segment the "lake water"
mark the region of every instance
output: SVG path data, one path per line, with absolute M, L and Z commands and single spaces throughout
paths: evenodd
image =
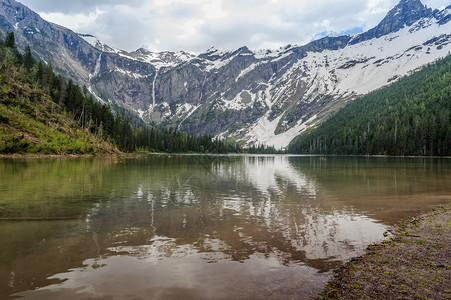
M 302 299 L 319 293 L 331 275 L 331 271 L 353 257 L 361 255 L 369 244 L 384 239 L 383 233 L 400 220 L 451 200 L 451 160 L 419 158 L 366 158 L 328 157 L 326 161 L 306 156 L 155 156 L 135 159 L 34 159 L 0 160 L 0 300 L 21 297 L 28 299 Z

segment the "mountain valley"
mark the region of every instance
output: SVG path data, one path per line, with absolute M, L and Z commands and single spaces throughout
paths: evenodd
M 89 34 L 78 34 L 68 29 L 45 21 L 32 11 L 14 0 L 3 0 L 0 6 L 0 28 L 4 36 L 8 32 L 14 32 L 19 46 L 30 45 L 38 58 L 51 61 L 55 71 L 86 87 L 101 102 L 120 106 L 132 110 L 149 124 L 174 128 L 195 135 L 211 134 L 218 137 L 242 141 L 247 146 L 263 144 L 277 148 L 285 148 L 293 138 L 322 122 L 349 101 L 397 80 L 418 70 L 424 66 L 448 55 L 451 50 L 451 5 L 442 10 L 433 10 L 424 6 L 419 0 L 401 0 L 375 28 L 361 34 L 322 38 L 303 46 L 291 45 L 275 50 L 251 50 L 244 46 L 236 50 L 224 51 L 212 48 L 201 54 L 193 54 L 185 52 L 153 52 L 143 49 L 128 53 L 108 46 Z

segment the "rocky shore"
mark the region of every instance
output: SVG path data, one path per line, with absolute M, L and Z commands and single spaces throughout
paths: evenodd
M 332 279 L 317 299 L 451 299 L 451 202 L 419 216 L 410 218 L 390 232 L 392 239 L 378 244 L 369 246 L 363 256 L 352 260 L 336 271 Z

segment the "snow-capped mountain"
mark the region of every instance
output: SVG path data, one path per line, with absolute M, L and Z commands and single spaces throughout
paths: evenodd
M 199 55 L 182 52 L 152 52 L 142 48 L 130 53 L 109 47 L 91 35 L 77 34 L 69 30 L 43 20 L 29 9 L 12 0 L 2 0 L 0 7 L 0 27 L 3 32 L 14 31 L 20 45 L 30 44 L 42 59 L 51 59 L 56 70 L 87 86 L 102 101 L 115 103 L 133 110 L 146 121 L 156 124 L 175 126 L 181 130 L 197 134 L 207 133 L 223 137 L 237 137 L 248 144 L 263 143 L 280 148 L 285 146 L 298 134 L 319 122 L 354 98 L 385 85 L 449 54 L 451 50 L 451 5 L 443 10 L 432 10 L 426 7 L 418 0 L 401 0 L 376 27 L 362 34 L 323 38 L 302 46 L 290 45 L 277 50 L 263 50 L 253 51 L 245 47 L 228 51 L 212 48 Z

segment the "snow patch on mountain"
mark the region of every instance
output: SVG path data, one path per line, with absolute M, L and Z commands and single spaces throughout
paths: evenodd
M 242 77 L 244 76 L 253 70 L 261 64 L 259 63 L 256 63 L 252 64 L 247 68 L 241 71 L 239 75 L 235 79 L 236 82 Z
M 131 77 L 135 79 L 140 79 L 148 76 L 146 76 L 136 73 L 126 70 L 119 68 L 115 68 L 114 71 L 118 72 L 127 76 Z
M 185 117 L 182 120 L 178 125 L 177 130 L 179 130 L 181 125 L 198 109 L 201 105 L 194 106 L 189 104 L 185 104 L 183 108 L 185 110 L 183 111 L 177 111 L 178 114 L 180 112 L 181 116 L 184 112 L 185 113 Z
M 282 116 L 281 116 L 271 121 L 269 121 L 268 114 L 263 117 L 258 120 L 258 121 L 250 130 L 245 136 L 244 140 L 246 140 L 248 145 L 256 144 L 261 143 L 268 146 L 274 146 L 275 149 L 282 149 L 286 147 L 294 138 L 307 129 L 315 124 L 316 114 L 303 123 L 301 119 L 294 127 L 293 127 L 287 131 L 282 134 L 275 134 L 276 129 L 278 124 L 281 120 Z
M 205 68 L 206 71 L 209 72 L 213 70 L 217 70 L 229 64 L 233 59 L 239 55 L 239 53 L 229 57 L 225 56 L 226 57 L 222 56 L 218 59 L 214 60 L 207 60 L 206 63 L 207 64 Z
M 250 91 L 248 90 L 243 90 L 231 100 L 227 100 L 223 98 L 221 107 L 225 109 L 236 110 L 243 110 L 247 108 L 252 106 L 256 99 L 256 95 Z
M 164 68 L 173 67 L 183 63 L 188 62 L 195 58 L 196 56 L 187 52 L 182 51 L 176 52 L 152 52 L 142 48 L 141 48 L 134 52 L 125 54 L 127 56 L 131 59 L 139 60 L 140 61 L 149 63 L 153 65 L 157 68 Z

